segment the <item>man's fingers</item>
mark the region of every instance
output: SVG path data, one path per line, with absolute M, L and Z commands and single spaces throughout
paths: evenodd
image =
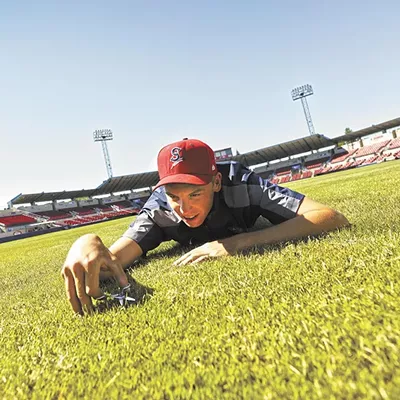
M 203 255 L 191 262 L 191 264 L 196 264 L 201 262 L 208 258 L 208 256 L 207 255 Z
M 70 270 L 65 268 L 64 268 L 62 272 L 62 275 L 64 279 L 66 292 L 68 300 L 70 301 L 74 313 L 82 315 L 83 313 L 81 306 L 81 304 L 77 296 L 76 292 L 74 279 L 72 274 Z
M 184 262 L 187 258 L 191 257 L 192 252 L 187 252 L 189 253 L 186 253 L 173 263 L 173 265 L 177 266 L 182 265 L 183 265 L 182 262 Z
M 75 285 L 76 293 L 81 304 L 83 311 L 87 313 L 91 313 L 93 311 L 93 307 L 91 299 L 86 292 L 85 276 L 85 272 L 81 264 L 77 264 L 72 266 L 71 270 L 72 270 L 73 277 L 75 281 Z
M 193 262 L 193 261 L 199 257 L 200 257 L 200 255 L 196 255 L 196 253 L 192 252 L 190 252 L 186 254 L 178 260 L 177 261 L 175 265 L 179 266 L 183 266 Z
M 117 261 L 113 260 L 109 257 L 105 262 L 105 263 L 117 281 L 120 287 L 123 288 L 129 285 L 129 282 L 126 274 L 123 269 L 121 264 Z
M 86 284 L 85 291 L 88 296 L 95 298 L 97 298 L 103 295 L 102 291 L 99 284 L 99 272 L 100 268 L 98 260 L 94 260 L 88 262 L 86 266 L 86 277 L 85 282 Z

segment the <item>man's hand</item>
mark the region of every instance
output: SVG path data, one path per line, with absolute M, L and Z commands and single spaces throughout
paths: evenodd
M 227 239 L 222 240 L 205 243 L 205 244 L 201 246 L 196 248 L 185 254 L 172 264 L 176 266 L 181 266 L 189 264 L 195 264 L 203 261 L 209 258 L 221 257 L 233 254 L 233 252 L 227 245 Z
M 91 313 L 93 308 L 91 297 L 96 298 L 104 295 L 99 286 L 99 281 L 100 277 L 115 277 L 121 288 L 128 285 L 128 280 L 120 262 L 108 249 L 97 235 L 92 234 L 83 236 L 76 241 L 72 246 L 68 254 L 61 272 L 65 282 L 66 292 L 68 298 L 75 313 L 82 315 L 84 312 Z

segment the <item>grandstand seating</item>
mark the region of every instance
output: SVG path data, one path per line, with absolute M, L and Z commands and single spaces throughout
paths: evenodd
M 112 212 L 111 212 L 106 215 L 112 215 L 116 216 L 125 215 L 134 215 L 138 214 L 139 209 L 121 209 L 123 210 L 119 210 Z
M 12 217 L 13 225 L 23 225 L 23 221 L 28 227 L 30 223 L 35 223 L 43 219 L 54 224 L 56 226 L 68 226 L 73 227 L 111 219 L 124 216 L 135 215 L 139 212 L 140 207 L 138 204 L 134 204 L 130 201 L 126 200 L 104 205 L 94 205 L 82 207 L 76 207 L 58 210 L 40 211 L 33 213 L 25 211 L 28 215 L 26 218 L 24 215 L 18 215 L 18 218 Z M 4 217 L 1 219 L 5 222 L 10 222 Z M 12 226 L 3 224 L 2 226 Z M 2 223 L 0 220 L 0 226 Z
M 391 151 L 389 150 L 384 151 L 379 158 L 380 162 L 381 161 L 388 159 L 390 160 L 397 159 L 398 159 L 400 155 L 400 148 L 395 148 L 395 149 Z
M 286 176 L 281 176 L 280 179 L 279 183 L 281 184 L 289 182 L 291 178 L 291 175 L 284 175 Z
M 386 160 L 386 158 L 392 157 L 391 156 L 391 152 L 389 152 L 389 154 L 382 153 L 376 160 L 376 163 L 380 163 Z
M 114 210 L 110 204 L 106 204 L 108 205 L 96 205 L 96 207 L 94 208 L 101 210 L 103 212 L 112 211 Z
M 400 148 L 400 137 L 397 138 L 392 140 L 388 148 L 388 150 L 390 150 Z
M 63 220 L 57 221 L 57 224 L 63 225 L 74 226 L 88 224 L 99 221 L 106 220 L 117 217 L 122 216 L 134 215 L 137 214 L 137 210 L 132 209 L 128 210 L 127 208 L 122 210 L 109 212 L 100 214 L 88 215 L 78 215 L 74 217 L 69 216 L 70 218 Z
M 78 221 L 82 221 L 84 223 L 89 223 L 97 221 L 106 219 L 107 217 L 103 215 L 94 215 L 90 216 L 80 216 L 76 219 L 78 219 Z
M 3 226 L 7 227 L 22 225 L 26 225 L 34 223 L 38 221 L 34 218 L 23 215 L 12 215 L 14 216 L 0 217 L 0 224 L 5 225 Z
M 386 140 L 381 142 L 359 148 L 357 152 L 355 153 L 354 157 L 357 158 L 364 156 L 370 155 L 371 154 L 378 153 L 385 147 L 386 147 L 390 140 Z
M 81 216 L 90 215 L 94 213 L 95 211 L 92 209 L 88 209 L 90 210 L 78 211 L 80 210 L 76 211 L 77 214 Z
M 302 176 L 301 173 L 294 173 L 296 174 L 292 174 L 291 179 L 291 181 L 293 181 L 301 179 Z
M 77 214 L 80 215 L 87 215 L 95 213 L 94 208 L 99 206 L 97 205 L 94 206 L 78 207 L 76 207 L 59 210 L 59 212 L 70 213 L 72 212 Z
M 339 163 L 345 161 L 347 158 L 352 156 L 357 150 L 352 150 L 349 152 L 344 153 L 346 154 L 340 153 L 341 154 L 336 154 L 331 158 L 330 163 L 331 164 Z
M 321 167 L 318 169 L 314 171 L 314 176 L 323 174 L 331 171 L 332 167 L 333 166 L 327 165 L 329 166 Z
M 291 167 L 289 167 L 285 166 L 287 167 L 283 167 L 276 170 L 275 173 L 278 176 L 282 176 L 286 175 L 291 172 Z
M 83 224 L 81 223 L 83 222 L 77 219 L 68 219 L 70 220 L 65 220 L 59 223 L 62 225 L 75 226 Z
M 77 207 L 54 211 L 48 211 L 36 212 L 37 215 L 45 218 L 49 221 L 57 221 L 57 223 L 64 223 L 72 226 L 84 224 L 102 219 L 106 219 L 126 215 L 133 215 L 137 214 L 139 210 L 139 205 L 133 206 L 131 201 L 126 200 L 104 205 L 95 205 L 83 207 Z
M 132 203 L 130 201 L 126 200 L 122 201 L 116 202 L 111 205 L 116 206 L 120 208 L 130 208 L 132 207 Z
M 372 155 L 372 156 L 368 158 L 363 160 L 362 164 L 365 165 L 372 164 L 378 157 L 378 155 Z
M 330 172 L 334 172 L 335 171 L 340 170 L 340 169 L 342 165 L 340 164 L 335 164 L 337 165 L 332 165 L 330 171 Z
M 65 218 L 69 218 L 71 215 L 68 213 L 64 211 L 45 211 L 41 212 L 36 212 L 37 215 L 45 217 L 48 217 L 49 220 L 56 220 Z
M 329 157 L 325 157 L 319 159 L 305 162 L 304 166 L 308 169 L 311 170 L 311 169 L 320 168 L 323 164 L 324 163 L 329 160 Z

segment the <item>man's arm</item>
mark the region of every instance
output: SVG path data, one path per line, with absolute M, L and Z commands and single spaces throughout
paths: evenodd
M 228 255 L 232 255 L 247 248 L 257 245 L 265 245 L 292 240 L 319 234 L 350 225 L 349 221 L 340 213 L 329 207 L 305 197 L 300 206 L 295 217 L 279 224 L 257 231 L 239 234 L 228 238 L 207 243 L 185 254 L 173 263 L 175 265 L 180 266 L 193 263 L 197 263 L 211 257 L 219 257 Z
M 258 231 L 240 234 L 221 241 L 224 245 L 229 253 L 234 253 L 249 247 L 256 245 L 265 245 L 297 239 L 319 234 L 350 225 L 349 221 L 342 214 L 327 206 L 305 197 L 302 202 L 297 212 L 297 216 L 280 224 L 264 229 Z

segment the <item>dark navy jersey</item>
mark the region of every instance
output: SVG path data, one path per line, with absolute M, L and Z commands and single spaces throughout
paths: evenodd
M 206 219 L 200 227 L 191 228 L 186 225 L 168 203 L 164 187 L 160 187 L 153 192 L 135 220 L 123 236 L 131 239 L 138 243 L 144 253 L 155 248 L 163 241 L 174 240 L 182 244 L 199 244 L 231 236 L 238 233 L 245 232 L 254 225 L 259 216 L 263 216 L 273 224 L 278 224 L 295 217 L 305 195 L 277 185 L 260 177 L 249 169 L 234 161 L 217 162 L 218 171 L 222 174 L 222 189 L 215 194 L 212 208 Z

